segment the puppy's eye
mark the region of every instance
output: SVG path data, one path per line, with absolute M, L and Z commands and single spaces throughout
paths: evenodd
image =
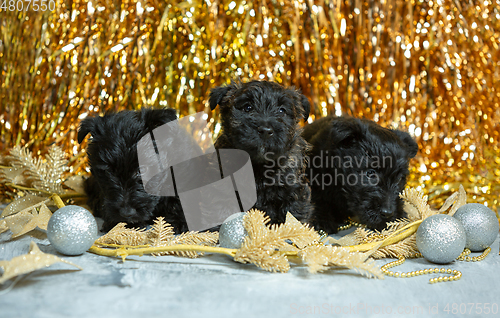
M 286 114 L 286 109 L 284 107 L 280 107 L 279 109 L 279 113 L 283 115 Z
M 253 110 L 254 109 L 252 105 L 245 105 L 243 109 L 247 112 L 249 112 Z
M 366 176 L 369 178 L 375 178 L 376 176 L 376 171 L 372 169 L 366 171 Z

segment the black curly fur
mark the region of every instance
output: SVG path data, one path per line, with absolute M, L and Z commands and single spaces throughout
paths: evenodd
M 346 117 L 330 117 L 320 119 L 305 127 L 302 136 L 312 144 L 308 174 L 311 184 L 314 212 L 308 221 L 318 230 L 323 230 L 329 233 L 336 233 L 339 226 L 343 224 L 351 217 L 373 229 L 382 230 L 388 222 L 404 217 L 403 203 L 399 195 L 405 186 L 408 173 L 409 160 L 417 154 L 418 146 L 408 133 L 402 131 L 386 129 L 369 120 Z
M 158 127 L 177 118 L 174 109 L 144 109 L 140 111 L 125 111 L 107 114 L 101 117 L 88 117 L 81 122 L 78 134 L 80 144 L 89 133 L 92 137 L 87 149 L 88 160 L 91 168 L 91 176 L 86 180 L 85 187 L 88 197 L 88 204 L 93 211 L 95 216 L 101 217 L 104 221 L 102 231 L 108 231 L 119 222 L 124 222 L 133 227 L 143 227 L 152 223 L 156 217 L 161 216 L 174 227 L 176 233 L 181 233 L 187 231 L 187 226 L 179 199 L 175 197 L 163 197 L 151 195 L 145 192 L 140 175 L 137 150 L 137 142 L 146 134 Z
M 304 155 L 309 145 L 300 135 L 301 131 L 297 126 L 300 120 L 308 118 L 310 105 L 306 97 L 293 88 L 285 88 L 276 83 L 265 81 L 252 81 L 247 83 L 233 83 L 229 85 L 215 88 L 211 91 L 210 100 L 210 106 L 213 111 L 220 104 L 220 114 L 222 130 L 215 144 L 216 149 L 227 148 L 245 150 L 250 156 L 254 172 L 257 191 L 257 201 L 253 208 L 265 211 L 270 218 L 272 223 L 281 223 L 285 221 L 286 212 L 290 212 L 301 221 L 311 213 L 310 196 L 310 188 L 304 175 L 305 165 Z

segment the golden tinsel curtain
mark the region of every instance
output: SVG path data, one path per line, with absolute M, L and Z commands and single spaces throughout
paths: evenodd
M 107 111 L 147 107 L 174 107 L 183 115 L 204 110 L 208 112 L 207 99 L 210 88 L 235 79 L 265 79 L 300 88 L 313 103 L 312 118 L 332 114 L 346 114 L 373 119 L 382 125 L 408 130 L 419 142 L 420 154 L 412 163 L 411 185 L 420 186 L 438 201 L 447 192 L 463 184 L 474 201 L 498 205 L 500 173 L 499 127 L 500 111 L 500 0 L 377 0 L 282 0 L 240 1 L 236 0 L 144 1 L 98 0 L 71 1 L 49 0 L 47 11 L 1 9 L 0 14 L 0 105 L 1 153 L 16 145 L 26 145 L 40 155 L 53 143 L 60 145 L 74 158 L 81 158 L 82 150 L 75 140 L 77 127 L 82 118 Z

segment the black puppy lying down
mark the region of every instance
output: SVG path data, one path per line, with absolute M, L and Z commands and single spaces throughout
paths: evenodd
M 418 153 L 418 145 L 407 132 L 384 128 L 369 120 L 346 117 L 330 117 L 320 118 L 304 128 L 303 137 L 312 144 L 313 148 L 309 155 L 309 164 L 308 175 L 312 191 L 312 202 L 314 206 L 314 212 L 308 220 L 318 230 L 323 230 L 329 233 L 336 233 L 340 225 L 345 224 L 349 218 L 366 225 L 370 228 L 380 230 L 385 228 L 387 222 L 405 217 L 402 199 L 398 196 L 405 186 L 408 173 L 409 160 Z

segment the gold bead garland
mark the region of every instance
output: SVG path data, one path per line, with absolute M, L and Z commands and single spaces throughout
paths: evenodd
M 344 225 L 338 227 L 337 231 L 339 232 L 340 231 L 346 230 L 352 227 L 353 226 L 352 223 L 348 223 Z
M 381 269 L 384 274 L 390 277 L 401 278 L 407 278 L 436 273 L 437 274 L 450 274 L 454 276 L 442 276 L 435 278 L 430 279 L 429 281 L 431 284 L 439 282 L 443 282 L 459 280 L 462 276 L 462 273 L 460 271 L 456 270 L 441 268 L 431 268 L 422 270 L 418 270 L 409 272 L 397 272 L 389 271 L 390 268 L 398 266 L 403 264 L 406 260 L 404 256 L 399 256 L 397 261 L 391 262 L 382 266 Z
M 348 222 L 347 224 L 340 226 L 337 229 L 337 231 L 341 231 L 346 230 L 354 226 L 356 227 L 365 228 L 366 228 L 366 225 L 364 224 L 362 224 L 352 220 L 351 218 L 348 218 L 347 222 Z
M 414 277 L 422 275 L 438 273 L 445 274 L 451 274 L 454 276 L 442 276 L 430 279 L 429 281 L 431 284 L 441 282 L 445 282 L 458 280 L 462 277 L 462 273 L 460 271 L 456 270 L 441 268 L 442 269 L 436 268 L 432 269 L 432 268 L 427 269 L 408 272 L 397 272 L 389 271 L 389 269 L 403 264 L 405 262 L 406 258 L 400 255 L 397 260 L 384 265 L 381 268 L 382 272 L 386 275 L 390 277 L 401 278 L 405 278 Z M 457 259 L 457 260 L 470 262 L 475 262 L 484 260 L 491 250 L 491 247 L 489 247 L 479 256 L 475 257 L 471 257 L 467 256 L 472 252 L 468 249 L 465 249 Z M 422 256 L 419 252 L 413 257 L 417 258 Z
M 466 256 L 468 255 L 472 252 L 468 249 L 465 249 L 457 259 L 457 260 L 471 262 L 475 262 L 484 260 L 486 256 L 490 253 L 491 249 L 491 247 L 489 247 L 483 251 L 481 255 L 474 257 Z

